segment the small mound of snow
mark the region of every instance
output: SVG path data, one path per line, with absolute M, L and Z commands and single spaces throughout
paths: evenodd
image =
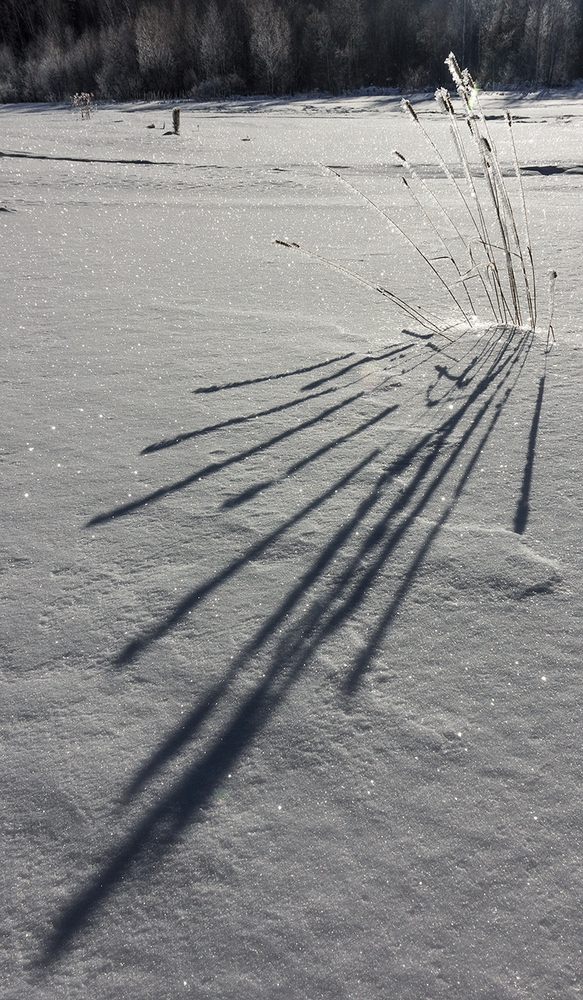
M 521 540 L 520 536 L 508 530 L 469 525 L 444 529 L 436 539 L 426 560 L 420 576 L 424 577 L 431 576 L 433 585 L 443 592 L 459 591 L 522 599 L 534 594 L 553 593 L 564 579 L 558 565 L 553 561 L 538 554 Z

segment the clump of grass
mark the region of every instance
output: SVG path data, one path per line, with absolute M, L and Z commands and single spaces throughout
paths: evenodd
M 514 141 L 512 115 L 506 111 L 505 119 L 511 134 L 515 173 L 522 215 L 522 233 L 520 233 L 511 198 L 480 101 L 477 88 L 468 70 L 462 70 L 451 52 L 446 61 L 460 101 L 470 143 L 476 151 L 480 168 L 480 178 L 476 177 L 452 99 L 446 88 L 440 88 L 435 95 L 438 106 L 447 117 L 466 187 L 465 192 L 428 134 L 410 103 L 404 100 L 403 105 L 437 156 L 446 176 L 460 197 L 475 237 L 466 243 L 469 268 L 459 277 L 467 293 L 467 284 L 477 278 L 481 283 L 496 322 L 522 326 L 527 315 L 531 329 L 536 327 L 536 282 L 524 193 Z
M 89 119 L 95 111 L 94 94 L 87 92 L 79 92 L 81 93 L 76 93 L 70 97 L 70 100 L 73 110 L 79 113 L 81 119 Z
M 172 116 L 173 130 L 175 135 L 179 135 L 180 123 L 180 107 L 175 107 L 172 111 Z
M 537 329 L 537 285 L 526 203 L 514 137 L 512 116 L 509 111 L 504 114 L 512 151 L 514 180 L 511 191 L 507 183 L 474 80 L 467 69 L 461 70 L 454 55 L 450 53 L 446 60 L 458 99 L 457 109 L 448 90 L 440 87 L 434 94 L 438 107 L 447 119 L 458 162 L 451 166 L 409 100 L 402 100 L 402 107 L 422 136 L 454 196 L 451 209 L 444 204 L 444 199 L 429 186 L 418 169 L 399 150 L 392 153 L 403 169 L 402 182 L 439 245 L 439 251 L 424 250 L 390 214 L 357 189 L 336 170 L 328 168 L 388 221 L 421 258 L 445 292 L 456 317 L 455 321 L 442 319 L 332 261 L 326 262 L 376 289 L 422 326 L 442 335 L 457 322 L 471 327 L 492 321 L 501 326 Z M 554 278 L 551 287 L 551 311 L 547 333 L 547 346 L 555 340 L 552 319 L 554 300 Z M 296 243 L 277 242 L 303 250 Z M 305 250 L 318 261 L 326 259 Z

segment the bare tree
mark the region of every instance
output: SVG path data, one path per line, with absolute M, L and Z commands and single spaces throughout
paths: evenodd
M 177 66 L 175 57 L 177 26 L 168 8 L 150 2 L 141 7 L 135 22 L 135 36 L 138 64 L 142 78 L 144 91 L 171 93 L 175 82 Z
M 356 66 L 365 30 L 365 21 L 362 0 L 329 0 L 329 15 L 334 41 L 334 64 L 336 89 L 340 89 L 353 86 L 356 82 L 355 75 Z
M 334 44 L 332 30 L 328 13 L 324 10 L 311 6 L 304 21 L 302 56 L 305 66 L 304 73 L 310 87 L 318 86 L 330 90 L 332 85 L 332 65 L 334 53 Z
M 274 93 L 276 86 L 281 90 L 285 89 L 286 75 L 291 53 L 291 29 L 284 12 L 274 4 L 272 0 L 249 0 L 248 7 L 251 26 L 250 47 L 258 77 L 266 79 L 269 92 Z
M 227 67 L 228 39 L 223 18 L 215 0 L 211 0 L 203 20 L 199 40 L 199 56 L 201 69 L 207 78 L 220 77 L 225 75 Z
M 137 96 L 140 86 L 135 34 L 133 22 L 129 18 L 116 25 L 111 25 L 101 30 L 99 38 L 102 55 L 101 65 L 96 75 L 95 91 L 102 97 L 113 99 L 120 99 Z
M 271 92 L 316 87 L 337 91 L 366 83 L 416 86 L 445 84 L 444 54 L 452 47 L 482 85 L 527 81 L 556 86 L 583 74 L 583 0 L 0 0 L 0 92 L 13 100 L 46 99 L 70 88 L 120 98 L 137 97 L 149 92 L 175 96 L 186 93 L 220 95 L 236 90 L 266 89 Z
M 532 79 L 548 86 L 565 81 L 569 75 L 569 68 L 574 56 L 577 34 L 580 27 L 580 16 L 576 4 L 571 0 L 533 0 L 526 20 L 524 38 L 525 61 Z

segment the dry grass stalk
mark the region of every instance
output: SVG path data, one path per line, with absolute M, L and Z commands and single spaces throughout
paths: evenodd
M 418 254 L 440 284 L 455 307 L 459 322 L 471 327 L 491 318 L 499 325 L 535 329 L 537 318 L 537 287 L 525 197 L 514 138 L 512 115 L 507 111 L 505 118 L 509 132 L 521 220 L 519 228 L 511 197 L 475 84 L 468 70 L 462 70 L 451 52 L 446 60 L 461 106 L 458 112 L 447 89 L 439 88 L 435 95 L 438 106 L 447 117 L 461 172 L 451 167 L 409 101 L 403 100 L 402 106 L 422 135 L 455 196 L 453 209 L 448 209 L 405 156 L 395 149 L 394 154 L 409 176 L 401 178 L 413 201 L 441 246 L 442 252 L 437 254 L 424 250 L 388 212 L 355 187 L 333 168 L 327 168 L 354 191 L 384 218 Z M 412 305 L 388 289 L 378 286 L 345 267 L 292 243 L 277 241 L 283 245 L 294 247 L 375 289 L 426 328 L 440 334 L 457 324 L 433 316 L 421 307 Z M 554 277 L 551 281 L 551 298 L 547 345 L 555 340 L 552 322 L 554 307 Z M 481 290 L 477 298 L 470 289 L 476 284 Z

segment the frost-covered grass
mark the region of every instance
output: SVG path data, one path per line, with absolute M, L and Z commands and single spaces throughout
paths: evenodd
M 504 114 L 511 146 L 515 191 L 510 191 L 475 81 L 467 69 L 460 69 L 454 54 L 450 53 L 446 61 L 457 93 L 459 111 L 446 88 L 439 88 L 434 95 L 437 105 L 448 121 L 450 137 L 457 155 L 457 164 L 452 165 L 409 99 L 403 99 L 401 105 L 420 132 L 432 158 L 450 191 L 443 191 L 443 183 L 434 188 L 426 182 L 421 168 L 416 166 L 399 150 L 392 153 L 406 173 L 401 178 L 437 249 L 424 249 L 409 219 L 399 225 L 387 209 L 356 188 L 338 169 L 328 168 L 358 193 L 366 203 L 388 221 L 392 230 L 419 255 L 425 269 L 445 291 L 447 305 L 454 306 L 460 324 L 470 327 L 479 326 L 488 317 L 500 326 L 537 329 L 537 277 L 531 243 L 529 219 L 514 135 L 512 113 L 507 109 Z M 325 263 L 371 287 L 386 297 L 412 321 L 447 338 L 452 323 L 413 303 L 407 292 L 391 289 L 355 274 L 347 268 L 295 243 L 277 239 L 279 245 L 300 250 L 321 263 Z M 547 347 L 555 341 L 553 318 L 556 273 L 551 269 Z

